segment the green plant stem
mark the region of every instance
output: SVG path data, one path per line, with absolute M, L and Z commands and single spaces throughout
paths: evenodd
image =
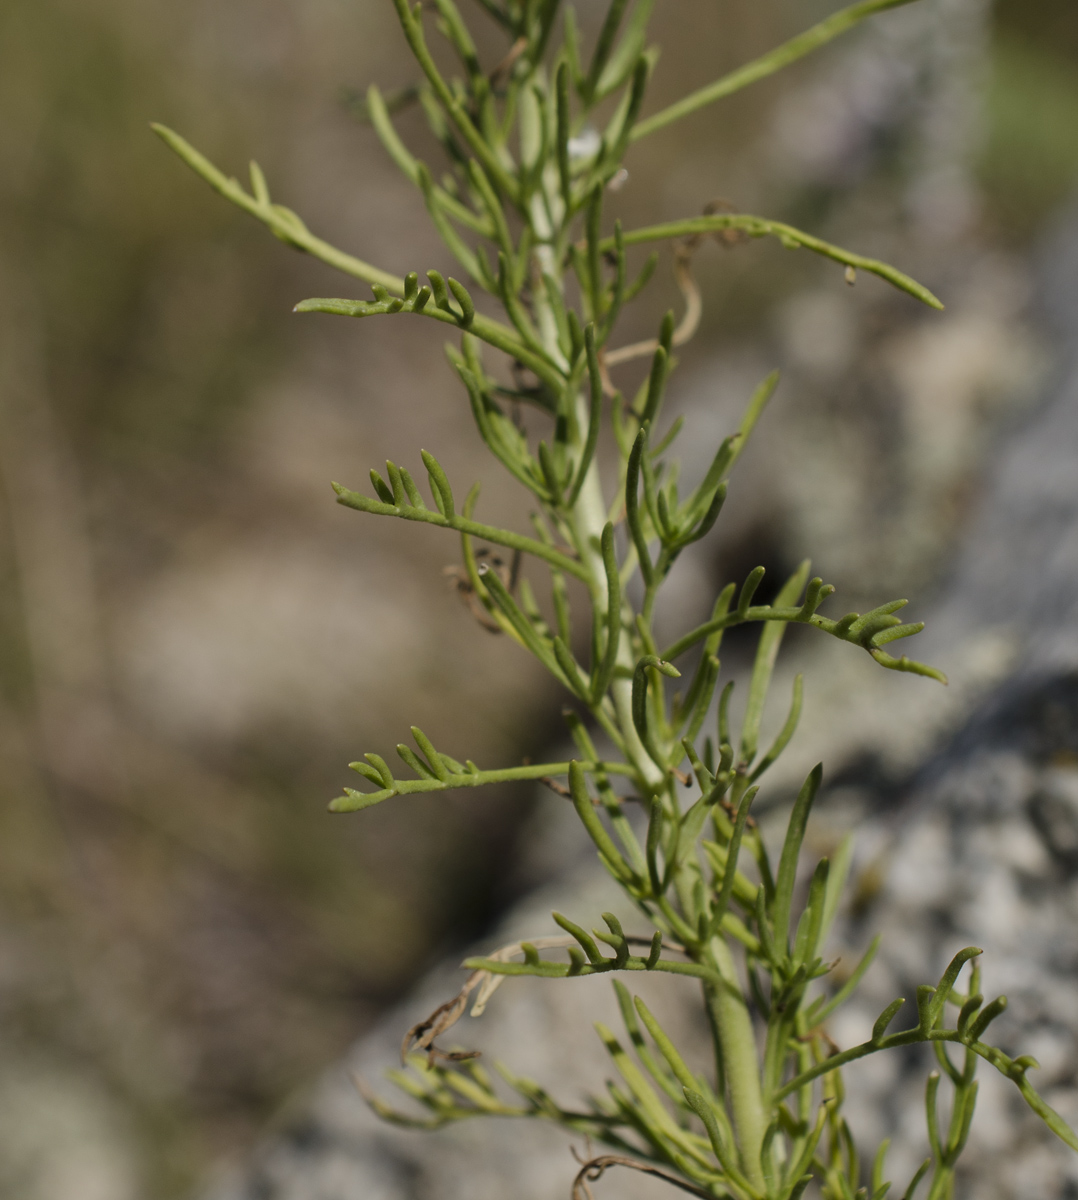
M 332 802 L 331 809 L 335 812 L 349 812 L 358 811 L 398 795 L 410 795 L 486 786 L 490 784 L 533 781 L 568 774 L 570 763 L 529 764 L 525 766 L 481 771 L 477 769 L 473 771 L 447 772 L 444 779 L 392 779 L 392 786 L 373 792 L 361 792 L 348 788 L 345 795 Z M 633 775 L 633 767 L 614 762 L 584 762 L 580 767 L 587 773 L 602 772 L 606 774 Z
M 992 1065 L 1015 1084 L 1028 1105 L 1060 1139 L 1078 1152 L 1078 1136 L 1055 1111 L 1045 1102 L 1028 1082 L 1021 1066 L 997 1048 L 977 1041 L 966 1043 L 956 1030 L 934 1030 L 926 1032 L 916 1027 L 883 1038 L 879 1041 L 869 1041 L 836 1054 L 796 1076 L 775 1093 L 774 1101 L 778 1103 L 814 1079 L 826 1075 L 851 1062 L 882 1049 L 889 1049 L 931 1041 L 959 1042 Z
M 390 505 L 352 491 L 342 485 L 333 483 L 340 504 L 368 513 L 400 517 L 445 528 L 529 554 L 546 561 L 559 570 L 576 577 L 590 585 L 592 578 L 584 564 L 535 539 L 454 514 L 448 517 L 431 509 Z
M 198 174 L 215 190 L 242 209 L 263 222 L 281 239 L 343 272 L 372 284 L 378 284 L 395 293 L 403 294 L 405 280 L 342 251 L 310 233 L 297 216 L 281 206 L 263 202 L 245 192 L 236 179 L 227 177 L 180 135 L 161 123 L 151 123 L 151 129 Z
M 565 383 L 557 368 L 527 347 L 515 329 L 476 312 L 466 324 L 461 313 L 428 304 L 417 315 L 459 328 L 463 326 L 470 332 L 529 368 L 556 393 Z M 293 311 L 300 313 L 316 312 L 358 318 L 389 313 L 393 311 L 386 302 L 374 302 L 343 298 L 318 298 L 305 299 L 294 306 Z M 412 315 L 416 310 L 402 306 L 395 311 Z
M 606 506 L 602 494 L 597 465 L 593 462 L 573 509 L 573 522 L 577 535 L 577 546 L 581 561 L 590 574 L 589 589 L 597 612 L 601 619 L 606 617 L 605 573 L 597 546 L 606 522 Z M 630 638 L 622 636 L 619 646 L 614 678 L 610 689 L 618 726 L 625 743 L 626 752 L 642 783 L 649 791 L 662 785 L 664 776 L 645 749 L 632 718 L 632 675 L 634 663 Z M 581 396 L 580 406 L 583 413 L 584 404 Z
M 777 72 L 794 62 L 818 49 L 873 14 L 910 3 L 912 0 L 863 0 L 828 18 L 776 48 L 635 125 L 630 140 L 637 141 L 698 110 Z
M 709 943 L 708 953 L 723 981 L 721 986 L 705 985 L 705 995 L 714 1027 L 718 1032 L 725 1078 L 742 1167 L 751 1182 L 764 1191 L 765 1185 L 761 1161 L 761 1149 L 768 1122 L 761 1087 L 759 1059 L 750 1012 L 740 985 L 731 951 L 722 937 L 713 937 Z
M 607 506 L 603 493 L 598 461 L 593 458 L 570 510 L 569 517 L 580 564 L 594 610 L 601 622 L 606 617 L 607 585 L 600 546 L 602 533 L 607 521 Z M 629 758 L 645 791 L 660 786 L 663 776 L 643 747 L 632 718 L 632 672 L 634 664 L 630 640 L 621 637 L 614 677 L 610 688 L 617 723 Z M 536 253 L 540 269 L 552 280 L 564 296 L 564 283 L 552 245 L 553 235 L 548 213 L 561 209 L 561 200 L 551 187 L 542 198 L 538 193 L 532 200 L 531 211 L 537 237 Z M 533 289 L 539 332 L 548 355 L 564 362 L 559 345 L 557 325 L 543 289 Z M 583 391 L 578 391 L 574 401 L 576 412 L 574 449 L 581 454 L 590 416 L 590 403 Z
M 422 13 L 411 11 L 410 0 L 393 0 L 405 36 L 416 60 L 423 71 L 446 113 L 450 115 L 469 147 L 505 194 L 515 201 L 519 200 L 519 190 L 509 171 L 476 127 L 440 73 L 426 45 L 422 27 Z
M 874 274 L 937 310 L 942 310 L 945 306 L 930 290 L 889 264 L 848 251 L 784 223 L 748 214 L 725 213 L 694 217 L 629 231 L 622 235 L 625 246 L 686 237 L 707 235 L 728 230 L 739 231 L 752 238 L 774 237 L 789 249 L 803 248 L 851 268 Z M 600 248 L 606 253 L 614 248 L 614 238 L 604 240 Z

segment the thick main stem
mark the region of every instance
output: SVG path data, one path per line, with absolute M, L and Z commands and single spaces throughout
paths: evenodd
M 577 533 L 581 556 L 593 580 L 592 601 L 597 607 L 601 617 L 605 617 L 607 601 L 604 570 L 599 549 L 599 543 L 606 520 L 606 511 L 597 464 L 592 462 L 571 516 Z M 656 788 L 663 782 L 663 775 L 643 746 L 632 718 L 632 673 L 635 666 L 630 638 L 622 636 L 616 661 L 623 677 L 616 677 L 611 686 L 617 722 L 625 742 L 627 756 L 645 782 Z M 584 410 L 583 399 L 579 398 L 579 407 Z
M 705 995 L 719 1041 L 730 1107 L 742 1168 L 748 1179 L 762 1190 L 765 1186 L 761 1157 L 763 1142 L 768 1122 L 762 1095 L 757 1047 L 750 1013 L 742 991 L 730 949 L 722 938 L 716 937 L 709 943 L 709 955 L 723 981 L 722 985 L 705 985 Z
M 588 575 L 590 599 L 601 619 L 606 616 L 607 592 L 600 543 L 607 516 L 597 459 L 593 459 L 569 517 L 576 537 L 577 549 Z M 624 740 L 627 756 L 644 783 L 654 788 L 662 784 L 663 774 L 644 748 L 632 718 L 632 673 L 635 665 L 630 640 L 622 636 L 617 662 L 621 677 L 616 677 L 611 686 L 617 724 Z M 542 271 L 562 289 L 562 275 L 551 245 L 552 232 L 547 214 L 547 208 L 536 194 L 530 206 L 530 213 L 536 240 L 536 254 Z M 556 325 L 540 287 L 535 292 L 537 324 L 546 349 L 556 360 L 561 357 Z M 581 432 L 587 428 L 589 413 L 584 396 L 578 393 L 576 429 Z M 556 197 L 551 197 L 547 203 L 557 204 Z
M 762 1193 L 766 1187 L 761 1159 L 767 1120 L 762 1094 L 758 1056 L 752 1022 L 728 945 L 718 936 L 708 946 L 708 956 L 724 983 L 704 987 L 728 1094 L 738 1152 L 744 1174 Z M 582 565 L 586 571 L 591 602 L 601 619 L 606 616 L 608 598 L 600 542 L 608 516 L 597 461 L 593 460 L 568 518 Z M 635 664 L 631 637 L 621 636 L 617 658 L 618 672 L 610 687 L 617 721 L 625 743 L 626 755 L 645 786 L 656 791 L 664 781 L 664 772 L 646 751 L 637 732 L 632 711 L 632 674 Z M 562 276 L 552 244 L 552 230 L 548 215 L 559 202 L 554 188 L 549 188 L 545 204 L 535 197 L 530 207 L 539 269 L 562 288 Z M 533 292 L 538 328 L 549 352 L 556 359 L 560 357 L 556 323 L 539 287 Z M 575 398 L 577 442 L 588 425 L 588 404 L 580 393 Z

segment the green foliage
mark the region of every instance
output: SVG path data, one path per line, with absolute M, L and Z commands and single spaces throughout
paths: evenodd
M 1007 32 L 1006 21 L 994 37 L 987 102 L 987 127 L 980 160 L 980 176 L 995 217 L 1008 235 L 1022 239 L 1032 237 L 1073 192 L 1078 173 L 1078 86 L 1073 57 L 1061 53 L 1061 42 L 1042 32 L 1037 40 Z
M 903 273 L 763 217 L 709 214 L 640 230 L 604 229 L 603 204 L 632 142 L 780 68 L 898 0 L 867 0 L 842 11 L 779 49 L 651 117 L 640 117 L 658 51 L 646 42 L 652 0 L 611 0 L 590 57 L 583 55 L 573 11 L 554 0 L 479 0 L 506 35 L 506 57 L 486 69 L 455 0 L 433 0 L 434 25 L 460 61 L 460 75 L 447 79 L 428 48 L 423 8 L 392 0 L 422 79 L 392 105 L 372 85 L 365 111 L 390 155 L 417 188 L 467 283 L 430 271 L 398 277 L 330 247 L 273 200 L 260 170 L 252 165 L 250 193 L 168 129 L 159 134 L 210 184 L 288 243 L 370 283 L 373 299 L 314 299 L 296 309 L 356 317 L 414 314 L 454 328 L 460 342 L 447 350 L 484 443 L 535 501 L 534 537 L 476 520 L 477 486 L 459 508 L 444 468 L 423 450 L 430 503 L 408 470 L 391 462 L 371 475 L 374 496 L 335 485 L 341 503 L 365 513 L 433 524 L 460 535 L 466 582 L 484 619 L 538 659 L 568 692 L 577 761 L 485 771 L 439 752 L 419 729 L 397 752 L 414 778 L 398 779 L 377 754 L 351 765 L 375 790 L 348 789 L 332 807 L 352 811 L 406 794 L 559 776 L 600 858 L 649 929 L 631 936 L 612 913 L 592 932 L 558 913 L 559 933 L 468 961 L 472 974 L 460 995 L 407 1035 L 398 1085 L 430 1114 L 411 1118 L 372 1098 L 387 1119 L 430 1126 L 481 1114 L 542 1117 L 615 1149 L 583 1167 L 578 1192 L 614 1164 L 648 1171 L 702 1197 L 791 1200 L 812 1184 L 828 1200 L 885 1196 L 885 1143 L 865 1179 L 842 1111 L 841 1066 L 872 1053 L 930 1042 L 954 1092 L 949 1125 L 940 1129 L 937 1072 L 928 1078 L 926 1102 L 932 1156 L 905 1191 L 911 1197 L 925 1176 L 932 1200 L 951 1196 L 955 1164 L 969 1134 L 980 1059 L 1002 1072 L 1055 1132 L 1076 1149 L 1078 1139 L 1027 1083 L 1031 1058 L 1011 1058 L 982 1039 L 1006 1002 L 983 1003 L 974 947 L 958 953 L 937 984 L 918 989 L 916 1023 L 889 1034 L 904 1000 L 889 1005 L 864 1044 L 839 1051 L 825 1034 L 825 1021 L 853 995 L 876 950 L 875 942 L 847 982 L 835 988 L 822 952 L 846 882 L 851 843 L 801 881 L 802 844 L 823 771 L 813 770 L 793 805 L 777 862 L 750 815 L 760 781 L 794 735 L 803 697 L 798 678 L 785 726 L 765 751 L 759 736 L 776 658 L 789 624 L 806 624 L 865 651 L 881 666 L 945 681 L 937 670 L 884 649 L 921 629 L 896 617 L 904 600 L 832 619 L 819 611 L 834 591 L 802 564 L 769 605 L 754 604 L 764 568 L 721 591 L 709 620 L 660 651 L 652 629 L 657 596 L 684 548 L 707 535 L 721 515 L 730 473 L 779 381 L 765 379 L 702 478 L 685 487 L 668 452 L 681 426 L 657 437 L 675 346 L 692 334 L 699 303 L 687 264 L 702 237 L 771 237 L 882 278 L 934 308 L 940 301 Z M 614 981 L 628 1042 L 604 1026 L 598 1030 L 620 1080 L 579 1111 L 565 1108 L 538 1084 L 498 1067 L 498 1081 L 465 1052 L 447 1053 L 435 1045 L 477 992 L 475 1012 L 506 976 L 566 977 L 660 971 L 698 981 L 715 1041 L 712 1072 L 688 1064 L 642 1000 Z M 673 240 L 687 316 L 665 315 L 653 343 L 611 348 L 621 310 L 640 292 L 654 264 L 632 279 L 630 247 Z M 718 702 L 715 735 L 702 735 L 722 676 L 719 652 L 726 628 L 760 626 L 741 729 L 733 734 L 728 683 Z M 404 146 L 392 125 L 391 107 L 418 100 L 449 165 L 439 177 Z M 552 593 L 546 613 L 515 568 L 507 580 L 475 550 L 477 541 L 504 547 L 546 569 Z M 646 355 L 651 366 L 632 399 L 613 387 L 611 368 Z M 518 410 L 529 405 L 547 433 L 537 439 L 525 431 Z M 625 813 L 630 795 L 647 813 L 646 834 Z M 587 611 L 574 622 L 567 580 L 572 577 Z M 675 667 L 696 650 L 688 679 Z M 485 348 L 503 357 L 488 367 Z

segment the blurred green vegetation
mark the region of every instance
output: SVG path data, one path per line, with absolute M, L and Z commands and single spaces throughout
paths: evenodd
M 167 118 L 225 159 L 241 162 L 254 147 L 270 175 L 280 177 L 312 90 L 322 119 L 335 112 L 336 77 L 324 80 L 305 51 L 319 24 L 344 28 L 356 43 L 377 23 L 316 4 L 309 27 L 298 29 L 288 5 L 195 7 L 102 0 L 11 0 L 0 7 L 0 454 L 4 517 L 0 530 L 0 697 L 0 953 L 9 966 L 0 989 L 0 1074 L 15 1060 L 60 1067 L 120 1115 L 142 1195 L 186 1195 L 210 1161 L 245 1146 L 282 1100 L 327 1062 L 411 979 L 448 930 L 483 919 L 514 822 L 493 806 L 428 805 L 418 834 L 408 821 L 386 822 L 366 839 L 323 814 L 352 748 L 330 738 L 313 746 L 292 730 L 270 730 L 232 745 L 192 746 L 155 728 L 125 697 L 112 655 L 130 598 L 206 523 L 233 522 L 253 534 L 284 516 L 279 496 L 255 503 L 236 471 L 235 432 L 298 350 L 301 333 L 289 311 L 300 289 L 297 261 L 189 178 L 148 131 L 149 119 Z M 441 866 L 447 842 L 457 848 L 451 873 Z M 0 1141 L 12 1157 L 21 1134 Z
M 1078 181 L 1078 6 L 1068 0 L 998 0 L 990 67 L 985 141 L 980 172 L 993 219 L 1004 237 L 1020 244 L 1032 238 L 1052 214 L 1072 196 Z
M 203 130 L 218 123 L 189 81 L 162 67 L 164 28 L 148 36 L 149 12 L 132 22 L 122 5 L 9 0 L 0 11 L 4 69 L 0 77 L 0 146 L 5 166 L 0 187 L 7 300 L 37 320 L 48 383 L 58 411 L 79 430 L 78 457 L 145 474 L 161 469 L 163 456 L 186 461 L 216 436 L 259 373 L 273 369 L 275 341 L 269 316 L 281 295 L 284 272 L 270 249 L 243 235 L 209 195 L 178 196 L 177 184 L 146 128 L 147 113 L 170 110 Z M 238 106 L 233 119 L 214 132 L 240 153 L 251 115 Z M 186 314 L 193 305 L 209 319 L 195 322 Z

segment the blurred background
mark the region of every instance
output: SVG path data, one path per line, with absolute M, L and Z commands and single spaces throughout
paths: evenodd
M 306 295 L 362 295 L 361 286 L 289 251 L 203 186 L 147 129 L 152 119 L 175 127 L 230 173 L 256 157 L 279 197 L 327 239 L 397 272 L 445 265 L 418 198 L 397 176 L 353 102 L 371 80 L 391 89 L 414 79 L 388 0 L 4 0 L 0 15 L 0 1197 L 99 1200 L 186 1197 L 226 1161 L 241 1161 L 262 1131 L 431 964 L 475 936 L 541 876 L 525 789 L 381 806 L 358 820 L 325 813 L 361 751 L 389 752 L 415 722 L 449 752 L 491 764 L 539 754 L 557 737 L 557 694 L 511 646 L 481 629 L 445 580 L 457 549 L 436 532 L 368 519 L 334 505 L 330 479 L 356 486 L 386 456 L 414 467 L 421 444 L 438 451 L 453 480 L 483 479 L 486 510 L 512 522 L 527 518 L 519 497 L 485 462 L 435 331 L 412 324 L 293 316 L 291 306 Z M 703 330 L 684 354 L 675 396 L 709 440 L 731 429 L 752 385 L 776 363 L 787 377 L 714 544 L 683 571 L 670 620 L 708 607 L 713 588 L 762 561 L 777 575 L 807 552 L 854 606 L 882 591 L 930 599 L 976 493 L 986 446 L 1035 397 L 1052 362 L 1031 309 L 1030 254 L 1078 184 L 1078 8 L 1068 0 L 928 0 L 635 149 L 616 208 L 635 224 L 694 214 L 714 200 L 788 220 L 863 252 L 887 257 L 943 293 L 950 311 L 939 318 L 870 279 L 847 289 L 837 268 L 769 245 L 703 248 L 696 263 L 706 303 Z M 827 14 L 822 0 L 663 0 L 655 24 L 663 52 L 651 103 L 658 106 Z M 666 259 L 654 295 L 629 316 L 625 337 L 647 336 L 676 293 Z M 425 146 L 414 112 L 401 130 Z

